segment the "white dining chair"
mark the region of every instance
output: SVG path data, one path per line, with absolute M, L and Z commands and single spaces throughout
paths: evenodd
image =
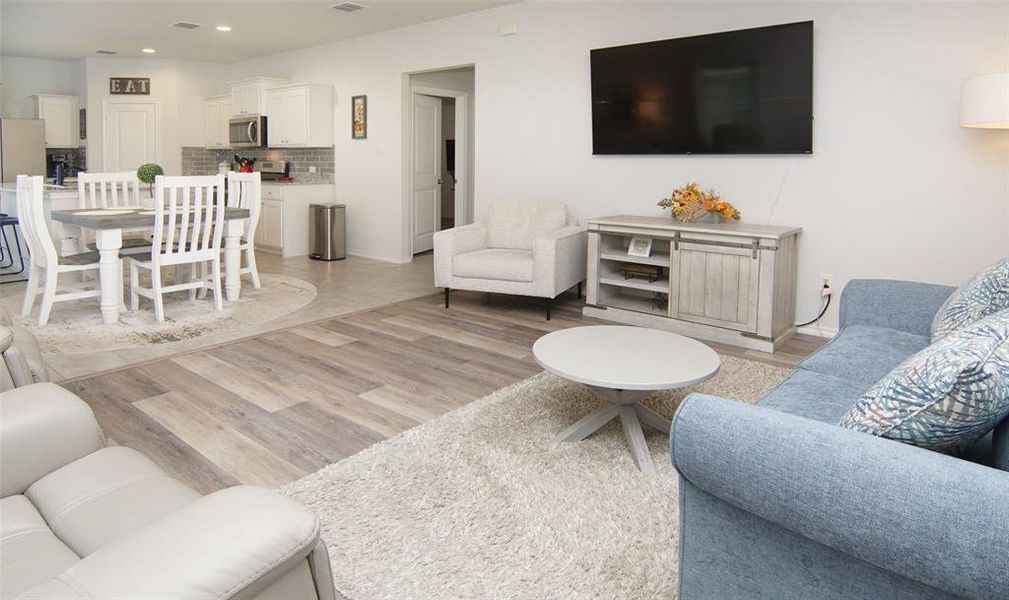
M 57 292 L 59 274 L 95 271 L 99 268 L 99 256 L 97 252 L 86 252 L 62 257 L 58 255 L 46 220 L 44 208 L 44 182 L 41 176 L 18 175 L 17 180 L 17 204 L 19 219 L 25 235 L 30 257 L 28 281 L 22 306 L 21 316 L 26 317 L 30 315 L 36 297 L 41 290 L 43 296 L 38 318 L 38 326 L 46 326 L 54 302 L 68 301 L 101 296 L 101 289 L 87 290 L 80 289 L 81 282 L 65 282 L 66 287 L 74 290 L 61 293 Z
M 154 184 L 156 203 L 153 230 L 153 244 L 149 255 L 129 255 L 130 270 L 131 310 L 139 310 L 139 296 L 153 299 L 157 321 L 164 322 L 163 294 L 190 289 L 190 298 L 194 297 L 197 290 L 208 289 L 214 293 L 215 310 L 223 310 L 221 287 L 221 243 L 224 225 L 225 205 L 224 197 L 225 185 L 224 175 L 206 176 L 157 177 Z M 169 266 L 186 266 L 189 273 L 196 273 L 195 267 L 211 263 L 211 274 L 209 278 L 188 277 L 189 281 L 176 281 L 171 285 L 164 285 L 162 268 Z M 151 288 L 146 288 L 140 285 L 140 270 L 151 271 Z
M 140 190 L 140 182 L 136 173 L 132 171 L 120 172 L 92 173 L 82 172 L 78 174 L 78 208 L 90 209 L 140 208 L 142 204 Z M 122 254 L 144 253 L 150 250 L 151 243 L 150 229 L 123 229 Z M 96 245 L 89 239 L 86 248 L 94 250 Z
M 239 245 L 240 255 L 244 255 L 246 266 L 240 269 L 239 274 L 250 274 L 254 289 L 259 289 L 261 284 L 256 261 L 254 242 L 254 238 L 261 210 L 261 180 L 259 172 L 246 173 L 228 172 L 228 206 L 247 209 L 251 212 L 244 225 L 244 234 Z

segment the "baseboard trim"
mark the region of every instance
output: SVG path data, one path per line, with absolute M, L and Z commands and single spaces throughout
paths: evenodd
M 834 327 L 828 327 L 818 326 L 815 324 L 799 327 L 797 330 L 798 333 L 829 339 L 834 337 L 838 334 L 838 329 Z
M 397 264 L 406 264 L 412 262 L 412 257 L 393 257 L 382 255 L 378 255 L 351 249 L 347 249 L 347 255 L 362 258 Z

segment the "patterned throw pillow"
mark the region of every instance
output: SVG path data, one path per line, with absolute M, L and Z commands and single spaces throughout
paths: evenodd
M 932 344 L 902 363 L 866 392 L 841 421 L 840 426 L 925 448 L 945 452 L 954 452 L 982 437 L 1009 414 L 1009 310 L 1005 310 L 955 332 Z
M 957 289 L 941 306 L 934 318 L 931 330 L 931 338 L 934 343 L 956 330 L 1009 307 L 1009 257 L 987 267 Z

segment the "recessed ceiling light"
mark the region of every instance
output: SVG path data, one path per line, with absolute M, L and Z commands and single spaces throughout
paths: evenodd
M 227 25 L 218 25 L 217 27 L 216 25 L 216 30 L 222 32 L 228 32 L 233 31 L 231 27 Z
M 153 48 L 144 48 L 143 47 L 142 52 L 148 54 L 152 54 L 156 53 L 156 50 Z
M 342 2 L 342 3 L 334 5 L 330 8 L 340 11 L 345 12 L 353 12 L 367 8 L 365 5 L 354 2 Z

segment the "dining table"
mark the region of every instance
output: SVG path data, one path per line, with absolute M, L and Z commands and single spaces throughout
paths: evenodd
M 96 246 L 99 256 L 99 283 L 101 291 L 100 304 L 103 322 L 109 324 L 118 323 L 123 302 L 123 273 L 120 252 L 123 241 L 123 230 L 149 228 L 153 230 L 155 210 L 138 207 L 133 208 L 52 210 L 51 220 L 64 224 L 64 236 L 73 237 L 72 230 L 94 229 Z M 228 301 L 236 301 L 240 298 L 241 285 L 240 264 L 241 256 L 240 249 L 241 239 L 245 232 L 245 222 L 251 216 L 248 208 L 226 207 L 224 217 L 225 225 L 223 233 L 224 255 L 224 284 L 225 296 Z

